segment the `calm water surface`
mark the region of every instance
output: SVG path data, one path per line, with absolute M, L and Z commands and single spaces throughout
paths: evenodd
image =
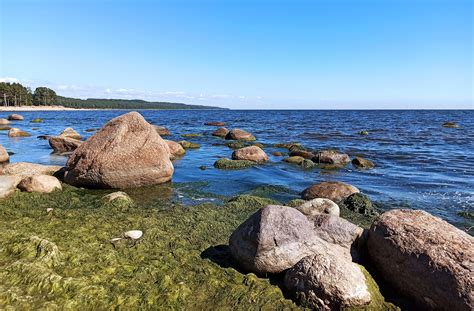
M 349 182 L 371 197 L 384 208 L 405 207 L 424 209 L 464 228 L 472 226 L 472 221 L 456 214 L 461 211 L 474 211 L 474 111 L 226 111 L 146 111 L 140 112 L 151 123 L 168 127 L 173 134 L 166 139 L 182 140 L 181 135 L 187 133 L 203 133 L 202 137 L 185 139 L 202 144 L 199 150 L 189 150 L 184 158 L 175 162 L 174 183 L 184 183 L 196 193 L 196 200 L 200 200 L 198 193 L 208 193 L 220 195 L 232 195 L 261 190 L 271 184 L 274 198 L 284 201 L 294 198 L 306 187 L 314 183 L 330 180 Z M 223 141 L 210 135 L 215 128 L 202 125 L 209 121 L 225 121 L 228 128 L 238 127 L 252 132 L 261 143 L 268 144 L 296 141 L 307 147 L 316 149 L 335 148 L 354 156 L 359 155 L 372 160 L 377 164 L 375 169 L 364 171 L 358 170 L 349 165 L 343 169 L 335 171 L 319 170 L 304 170 L 283 162 L 282 158 L 269 155 L 273 151 L 285 151 L 270 147 L 264 148 L 271 159 L 270 163 L 249 169 L 237 171 L 224 171 L 215 169 L 212 164 L 220 157 L 230 157 L 232 150 L 222 145 Z M 98 128 L 112 118 L 126 111 L 109 110 L 105 111 L 77 111 L 21 112 L 26 121 L 16 122 L 14 126 L 29 131 L 34 136 L 27 138 L 7 138 L 7 131 L 0 131 L 0 142 L 7 150 L 15 153 L 11 158 L 11 162 L 25 161 L 46 164 L 65 164 L 67 157 L 52 155 L 47 141 L 36 139 L 37 135 L 57 135 L 66 127 L 72 127 L 86 137 L 92 134 L 84 131 L 89 128 Z M 442 128 L 441 124 L 446 121 L 456 121 L 462 126 L 458 129 Z M 44 123 L 37 124 L 28 122 L 35 118 L 44 118 Z M 367 136 L 359 136 L 359 130 L 367 130 L 371 133 Z M 0 117 L 6 117 L 10 112 L 3 112 Z M 200 170 L 201 165 L 208 166 L 207 170 Z

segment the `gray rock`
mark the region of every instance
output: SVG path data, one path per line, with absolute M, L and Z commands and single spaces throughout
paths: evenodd
M 340 215 L 340 211 L 339 206 L 330 199 L 321 198 L 317 198 L 312 200 L 304 202 L 304 203 L 295 208 L 305 215 L 309 216 L 323 214 L 329 214 L 333 215 L 338 216 Z
M 474 310 L 474 238 L 443 220 L 426 212 L 418 210 L 391 210 L 379 216 L 373 224 L 370 230 L 367 244 L 370 257 L 383 278 L 402 293 L 412 298 L 430 310 Z

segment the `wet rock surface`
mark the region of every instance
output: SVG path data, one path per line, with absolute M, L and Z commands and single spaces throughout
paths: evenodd
M 268 161 L 269 159 L 265 152 L 259 147 L 255 146 L 249 146 L 237 150 L 233 152 L 232 157 L 233 160 L 246 160 L 255 162 L 259 163 Z
M 331 200 L 337 203 L 342 201 L 352 194 L 360 192 L 356 187 L 342 182 L 323 182 L 318 184 L 313 185 L 305 189 L 302 193 L 302 198 L 306 200 L 311 200 L 317 198 L 326 198 Z

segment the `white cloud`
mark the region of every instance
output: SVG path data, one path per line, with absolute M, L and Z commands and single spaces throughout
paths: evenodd
M 14 83 L 18 83 L 20 80 L 16 78 L 10 77 L 0 77 L 0 82 Z

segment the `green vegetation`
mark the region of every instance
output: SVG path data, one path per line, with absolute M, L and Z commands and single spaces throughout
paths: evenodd
M 99 99 L 91 98 L 83 100 L 83 99 L 70 98 L 57 95 L 55 91 L 46 87 L 37 87 L 33 93 L 30 87 L 26 87 L 19 83 L 0 82 L 0 106 L 29 106 L 34 105 L 38 106 L 51 105 L 58 105 L 73 108 L 106 109 L 193 109 L 225 109 L 217 107 L 197 105 L 189 105 L 181 103 L 163 102 L 151 102 L 135 99 L 131 100 L 121 99 Z
M 221 158 L 214 163 L 214 167 L 220 169 L 236 170 L 240 169 L 244 169 L 252 167 L 257 164 L 256 163 L 251 161 L 245 160 L 233 160 L 225 158 Z
M 232 231 L 259 208 L 272 201 L 267 199 L 244 196 L 233 199 L 221 206 L 206 204 L 195 206 L 184 206 L 174 202 L 171 186 L 165 185 L 128 191 L 135 204 L 125 208 L 103 204 L 102 198 L 106 191 L 99 190 L 91 191 L 64 185 L 64 190 L 47 195 L 18 192 L 7 200 L 0 201 L 0 309 L 29 309 L 32 305 L 39 309 L 179 309 L 242 309 L 290 310 L 298 308 L 292 301 L 285 299 L 280 288 L 271 284 L 268 279 L 258 278 L 252 274 L 243 274 L 234 269 L 224 255 L 219 258 L 221 244 L 226 244 Z M 136 243 L 110 243 L 111 238 L 120 237 L 126 230 L 141 229 L 145 235 Z M 54 208 L 48 213 L 45 208 Z

